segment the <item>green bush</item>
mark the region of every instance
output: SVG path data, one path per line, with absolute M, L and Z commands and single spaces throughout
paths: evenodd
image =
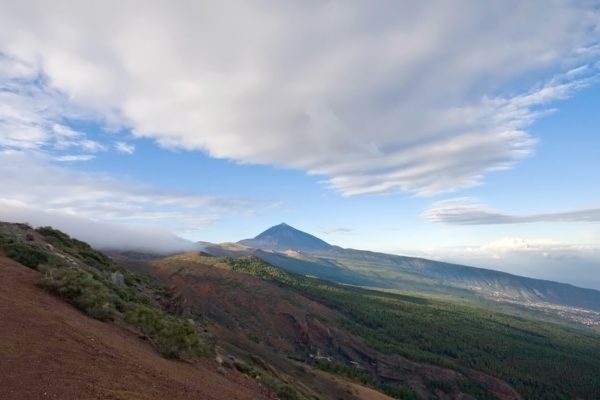
M 125 320 L 141 329 L 151 340 L 163 356 L 170 358 L 181 358 L 185 356 L 195 356 L 202 355 L 207 353 L 207 348 L 204 343 L 199 337 L 195 327 L 192 322 L 184 319 L 171 316 L 158 309 L 139 304 L 131 304 L 125 312 Z
M 47 253 L 35 246 L 22 243 L 6 243 L 2 245 L 2 247 L 8 257 L 30 268 L 37 269 L 39 265 L 47 263 L 49 259 Z
M 255 367 L 248 363 L 244 362 L 240 360 L 236 360 L 234 363 L 235 368 L 242 373 L 254 378 L 259 377 L 261 375 L 259 371 Z
M 42 279 L 42 286 L 57 294 L 90 316 L 97 319 L 104 321 L 113 319 L 115 313 L 114 294 L 101 282 L 96 279 L 89 273 L 78 269 L 64 268 L 56 268 L 48 271 Z

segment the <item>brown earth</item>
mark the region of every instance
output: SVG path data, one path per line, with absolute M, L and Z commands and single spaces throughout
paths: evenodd
M 139 338 L 137 334 L 123 327 L 91 319 L 61 300 L 38 287 L 39 273 L 0 255 L 0 400 L 45 399 L 75 400 L 96 399 L 129 400 L 174 399 L 273 399 L 271 395 L 254 381 L 234 370 L 227 370 L 224 376 L 217 372 L 217 363 L 211 360 L 205 360 L 193 364 L 163 359 L 147 342 Z

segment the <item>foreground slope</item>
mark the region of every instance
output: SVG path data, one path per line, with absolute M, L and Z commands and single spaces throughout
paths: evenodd
M 164 359 L 148 343 L 141 340 L 135 332 L 89 318 L 76 309 L 39 287 L 39 273 L 4 257 L 0 257 L 0 352 L 0 398 L 8 400 L 27 399 L 121 399 L 125 400 L 170 399 L 266 399 L 270 397 L 254 383 L 233 372 L 225 377 L 216 372 L 216 366 L 213 362 L 205 361 L 192 364 Z
M 124 399 L 269 399 L 272 392 L 250 381 L 234 369 L 219 373 L 217 364 L 210 356 L 210 349 L 198 329 L 202 325 L 185 315 L 168 289 L 149 278 L 122 268 L 88 245 L 50 228 L 33 229 L 27 225 L 0 223 L 0 399 Z

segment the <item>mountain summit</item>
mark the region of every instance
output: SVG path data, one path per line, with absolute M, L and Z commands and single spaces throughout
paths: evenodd
M 238 243 L 251 247 L 266 250 L 283 251 L 287 250 L 316 251 L 327 250 L 333 247 L 326 242 L 314 236 L 294 228 L 284 222 L 268 229 L 261 233 L 253 239 L 247 239 L 239 241 Z

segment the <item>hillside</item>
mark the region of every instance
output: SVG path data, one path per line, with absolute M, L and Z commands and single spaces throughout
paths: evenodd
M 479 399 L 527 399 L 598 398 L 600 381 L 596 373 L 600 357 L 600 338 L 597 334 L 447 301 L 356 288 L 292 274 L 267 264 L 256 258 L 216 258 L 188 253 L 152 262 L 159 272 L 183 294 L 192 308 L 218 323 L 217 330 L 239 349 L 250 350 L 280 370 L 285 370 L 298 382 L 310 385 L 304 372 L 286 366 L 286 359 L 290 358 L 311 366 L 353 379 L 391 393 L 398 389 L 397 398 L 452 399 L 468 394 Z
M 175 287 L 184 297 L 189 306 L 215 323 L 210 329 L 224 341 L 220 343 L 239 358 L 249 358 L 249 353 L 260 357 L 260 362 L 292 378 L 307 394 L 325 399 L 340 399 L 339 391 L 330 380 L 315 379 L 315 369 L 326 371 L 385 392 L 399 399 L 457 398 L 477 390 L 496 394 L 499 399 L 513 399 L 521 397 L 504 382 L 486 374 L 468 376 L 451 368 L 422 360 L 413 360 L 404 356 L 375 349 L 351 332 L 340 322 L 346 318 L 346 312 L 314 298 L 310 293 L 292 284 L 299 276 L 288 274 L 251 258 L 232 259 L 208 257 L 190 253 L 157 260 L 152 263 L 162 277 Z M 272 269 L 280 279 L 273 279 L 258 272 L 263 268 Z M 444 386 L 446 392 L 437 393 L 437 383 Z M 361 301 L 362 295 L 357 291 L 357 300 Z M 340 398 L 349 398 L 347 393 Z M 316 377 L 324 376 L 322 371 Z
M 270 393 L 235 370 L 229 370 L 225 376 L 217 372 L 218 364 L 210 358 L 201 358 L 184 362 L 166 359 L 159 354 L 145 335 L 122 321 L 105 322 L 89 317 L 73 306 L 39 286 L 42 274 L 0 254 L 0 355 L 0 398 L 5 400 L 48 399 L 68 400 L 91 399 L 139 400 L 144 399 L 188 399 L 195 398 L 220 400 L 224 398 L 245 400 L 273 398 Z M 1 228 L 5 240 L 9 230 L 12 235 L 28 235 L 36 245 L 49 249 L 46 239 L 29 228 L 3 224 Z M 24 252 L 18 254 L 10 252 L 12 256 L 23 260 Z M 46 254 L 64 254 L 58 251 Z

